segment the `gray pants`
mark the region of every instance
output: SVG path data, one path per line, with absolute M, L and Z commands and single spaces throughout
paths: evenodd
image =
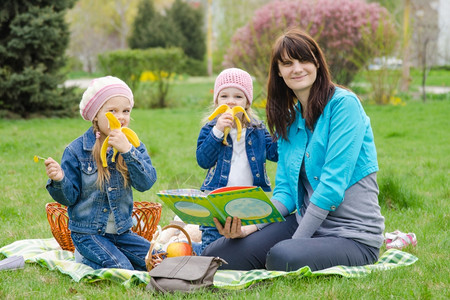
M 228 239 L 223 237 L 210 244 L 201 254 L 207 256 L 218 256 L 229 262 L 220 268 L 225 269 L 241 270 L 262 269 L 288 271 L 296 270 L 304 266 L 309 266 L 312 271 L 319 270 L 338 265 L 353 266 L 359 266 L 373 263 L 378 259 L 379 249 L 362 244 L 350 239 L 335 237 L 313 236 L 312 238 L 296 239 L 290 239 L 298 226 L 295 215 L 288 215 L 285 222 L 272 224 L 242 239 Z

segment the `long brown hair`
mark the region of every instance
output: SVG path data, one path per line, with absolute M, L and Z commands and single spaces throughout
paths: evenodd
M 93 148 L 92 154 L 97 165 L 98 175 L 96 183 L 99 189 L 103 191 L 104 183 L 109 181 L 110 177 L 110 173 L 108 168 L 104 168 L 102 165 L 101 156 L 101 151 L 102 143 L 97 138 Z M 122 156 L 119 153 L 116 157 L 116 167 L 123 177 L 124 181 L 124 186 L 127 187 L 129 183 L 129 173 L 125 162 Z M 97 121 L 93 121 L 93 129 L 95 135 L 96 132 L 100 132 Z
M 297 28 L 291 28 L 277 39 L 273 47 L 272 51 L 269 74 L 268 89 L 268 95 L 266 108 L 266 112 L 269 131 L 278 138 L 281 137 L 287 140 L 287 132 L 290 125 L 294 122 L 296 115 L 295 110 L 296 100 L 296 96 L 292 90 L 288 87 L 279 73 L 278 63 L 282 61 L 286 55 L 291 59 L 296 59 L 302 62 L 313 62 L 317 68 L 317 77 L 311 88 L 308 99 L 308 104 L 303 114 L 307 127 L 313 129 L 316 122 L 334 92 L 335 86 L 332 82 L 328 66 L 322 51 L 315 40 L 306 33 Z

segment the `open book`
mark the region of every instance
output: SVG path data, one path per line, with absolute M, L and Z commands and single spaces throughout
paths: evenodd
M 205 193 L 194 189 L 185 189 L 165 190 L 161 191 L 157 194 L 166 205 L 171 209 L 187 224 L 195 224 L 209 226 L 215 226 L 213 219 L 215 216 L 223 225 L 228 216 L 241 218 L 242 225 L 277 222 L 285 221 L 284 218 L 275 207 L 261 187 L 247 186 L 240 187 L 226 187 L 217 189 L 209 193 Z

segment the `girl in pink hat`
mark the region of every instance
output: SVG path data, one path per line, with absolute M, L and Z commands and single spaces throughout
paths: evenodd
M 132 91 L 123 81 L 115 77 L 107 76 L 93 80 L 83 95 L 80 105 L 80 112 L 83 119 L 92 122 L 92 126 L 82 135 L 69 144 L 65 150 L 60 164 L 50 157 L 45 160 L 46 171 L 49 178 L 46 188 L 54 200 L 68 207 L 69 227 L 76 250 L 81 256 L 81 262 L 95 269 L 104 268 L 117 268 L 146 270 L 145 258 L 150 246 L 150 242 L 130 230 L 133 225 L 131 214 L 133 207 L 132 187 L 141 192 L 151 189 L 156 180 L 156 172 L 144 144 L 140 142 L 138 146 L 133 146 L 120 128 L 112 130 L 105 113 L 110 112 L 117 118 L 121 127 L 127 127 L 130 121 L 131 111 L 134 103 Z M 106 167 L 102 164 L 101 153 L 102 145 L 107 136 L 110 148 L 106 157 Z M 112 148 L 117 150 L 119 154 L 112 159 L 115 153 Z
M 232 108 L 240 105 L 249 116 L 250 122 L 242 114 L 238 114 L 242 127 L 242 132 L 237 131 L 235 120 L 230 112 L 224 112 L 205 124 L 202 128 L 198 138 L 196 155 L 199 166 L 207 170 L 207 175 L 201 187 L 202 191 L 209 191 L 228 186 L 259 186 L 266 192 L 271 191 L 271 184 L 266 172 L 266 160 L 278 161 L 277 145 L 263 123 L 256 116 L 251 108 L 253 97 L 253 86 L 251 76 L 246 72 L 237 68 L 229 68 L 221 72 L 215 80 L 214 93 L 214 109 L 224 104 Z M 222 236 L 218 231 L 216 227 L 200 226 L 202 233 L 202 243 L 200 252 L 208 245 Z M 229 128 L 229 135 L 225 134 Z M 216 226 L 222 226 L 219 222 Z

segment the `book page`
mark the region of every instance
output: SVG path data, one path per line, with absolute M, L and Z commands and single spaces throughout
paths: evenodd
M 208 198 L 213 206 L 215 206 L 218 210 L 223 211 L 226 216 L 237 217 L 241 219 L 243 225 L 277 222 L 280 222 L 285 220 L 274 206 L 261 187 L 238 187 L 233 189 L 220 189 L 213 192 L 208 195 Z
M 218 212 L 217 212 L 207 199 L 207 195 L 199 190 L 191 189 L 180 189 L 176 190 L 164 190 L 157 193 L 160 198 L 173 212 L 181 218 L 181 220 L 187 224 L 195 224 L 216 227 L 213 218 L 215 217 L 222 221 L 225 218 Z

